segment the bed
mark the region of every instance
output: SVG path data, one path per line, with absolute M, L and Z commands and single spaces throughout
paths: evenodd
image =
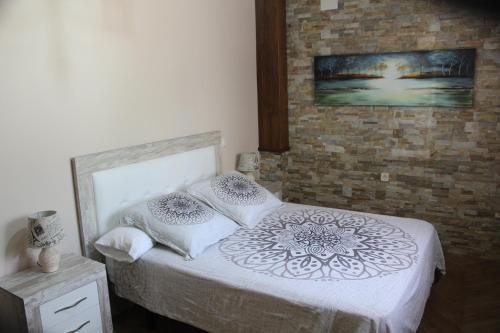
M 156 246 L 131 265 L 107 259 L 106 266 L 116 294 L 157 313 L 212 332 L 414 332 L 418 328 L 433 281 L 435 269 L 444 270 L 444 259 L 437 233 L 431 224 L 419 220 L 287 203 L 281 208 L 264 217 L 255 228 L 240 228 L 237 232 L 213 246 L 195 260 L 188 261 L 164 246 Z M 73 165 L 83 253 L 94 260 L 105 260 L 94 250 L 93 241 L 118 224 L 117 214 L 125 207 L 150 197 L 183 188 L 199 180 L 208 178 L 220 173 L 220 131 L 73 158 Z

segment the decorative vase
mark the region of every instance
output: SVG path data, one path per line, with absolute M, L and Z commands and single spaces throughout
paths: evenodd
M 38 262 L 43 272 L 47 273 L 51 273 L 57 271 L 59 267 L 60 255 L 58 251 L 55 247 L 48 247 L 42 249 L 39 255 Z
M 249 179 L 251 180 L 255 180 L 255 176 L 254 172 L 246 172 L 240 171 L 241 173 Z

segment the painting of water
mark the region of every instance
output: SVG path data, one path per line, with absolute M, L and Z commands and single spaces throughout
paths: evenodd
M 315 79 L 315 103 L 318 105 L 417 106 L 473 107 L 473 99 L 475 63 L 475 49 L 454 49 L 450 50 L 420 51 L 401 53 L 363 54 L 355 55 L 339 55 L 315 57 L 314 67 Z

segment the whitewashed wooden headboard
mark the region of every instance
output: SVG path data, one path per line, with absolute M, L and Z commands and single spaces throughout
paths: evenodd
M 95 260 L 102 261 L 102 256 L 95 250 L 93 243 L 103 234 L 118 224 L 117 213 L 127 207 L 137 202 L 156 195 L 168 193 L 191 184 L 198 180 L 210 177 L 221 172 L 221 159 L 220 155 L 221 137 L 220 131 L 206 133 L 145 144 L 72 158 L 72 167 L 82 250 L 84 255 Z

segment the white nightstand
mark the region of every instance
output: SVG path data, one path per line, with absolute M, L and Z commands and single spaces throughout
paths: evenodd
M 265 188 L 269 191 L 279 199 L 282 200 L 282 182 L 278 181 L 277 181 L 276 181 L 256 180 L 256 182 Z
M 42 332 L 46 333 L 89 332 L 102 332 L 109 333 L 113 331 L 110 311 L 106 272 L 104 264 L 73 254 L 66 254 L 62 256 L 59 271 L 52 273 L 44 273 L 37 267 L 31 268 L 12 275 L 0 278 L 0 332 Z

